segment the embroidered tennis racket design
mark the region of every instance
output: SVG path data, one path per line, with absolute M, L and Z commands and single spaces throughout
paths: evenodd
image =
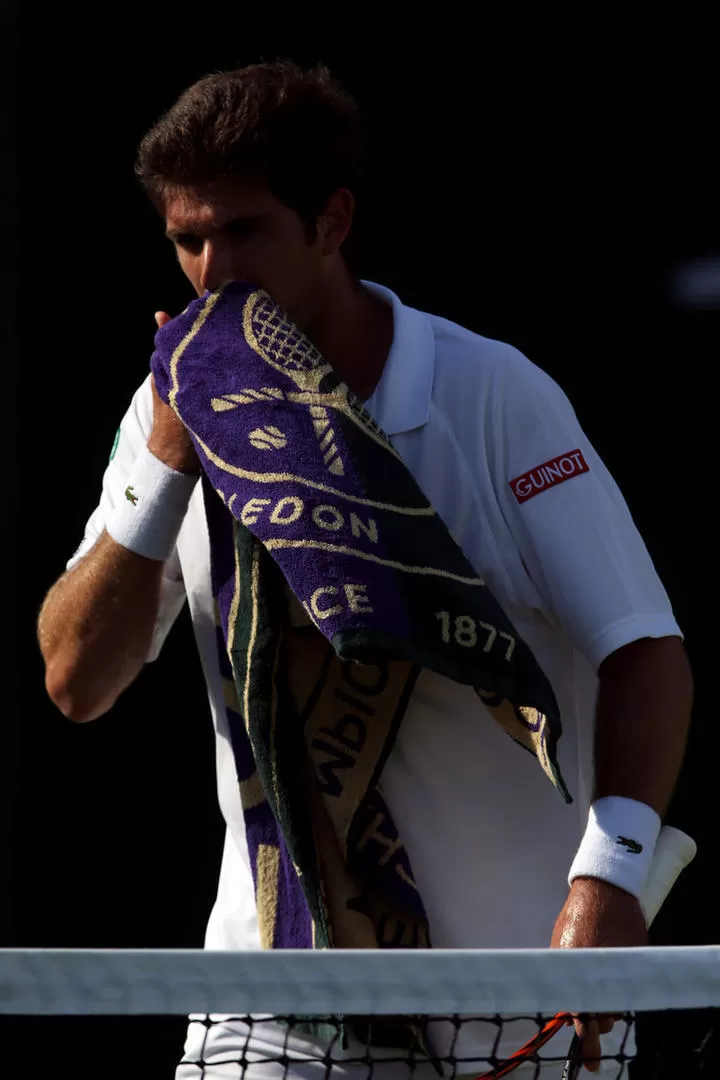
M 261 358 L 277 371 L 291 378 L 298 388 L 299 394 L 286 393 L 287 401 L 299 401 L 308 405 L 309 414 L 326 468 L 332 475 L 343 476 L 345 469 L 331 418 L 331 409 L 340 409 L 386 448 L 391 447 L 386 436 L 344 384 L 335 387 L 328 393 L 322 393 L 323 380 L 334 371 L 313 344 L 278 306 L 267 293 L 260 290 L 251 294 L 246 301 L 243 317 L 243 330 L 246 341 Z M 230 394 L 219 408 L 232 407 L 240 401 L 230 401 Z M 259 394 L 248 391 L 247 396 L 257 398 Z M 308 400 L 308 394 L 322 400 Z M 231 395 L 235 399 L 247 395 Z M 275 390 L 271 395 L 277 398 Z

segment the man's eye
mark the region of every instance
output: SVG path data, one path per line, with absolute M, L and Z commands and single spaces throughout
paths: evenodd
M 175 243 L 177 247 L 194 254 L 199 253 L 202 249 L 202 242 L 200 238 L 192 235 L 193 234 L 180 234 L 175 239 Z

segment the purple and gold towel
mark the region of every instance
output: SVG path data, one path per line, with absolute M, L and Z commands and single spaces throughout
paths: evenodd
M 312 345 L 264 291 L 235 282 L 197 300 L 158 333 L 152 363 L 157 389 L 190 431 L 202 465 L 228 718 L 254 873 L 262 940 L 264 947 L 414 947 L 430 945 L 426 918 L 407 855 L 376 785 L 421 666 L 472 686 L 510 736 L 533 754 L 563 797 L 570 801 L 555 762 L 560 721 L 553 691 L 536 661 L 423 494 L 392 444 Z

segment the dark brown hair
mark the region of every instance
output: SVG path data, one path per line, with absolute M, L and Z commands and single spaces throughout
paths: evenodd
M 362 141 L 360 113 L 355 102 L 322 65 L 306 72 L 291 61 L 273 61 L 206 76 L 189 87 L 141 140 L 135 171 L 153 204 L 162 214 L 167 191 L 175 187 L 192 187 L 235 176 L 264 182 L 275 197 L 299 214 L 313 236 L 317 217 L 323 211 L 332 192 L 347 187 L 357 198 L 362 172 Z

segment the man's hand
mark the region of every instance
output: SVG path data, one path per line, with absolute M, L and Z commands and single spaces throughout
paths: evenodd
M 169 467 L 181 473 L 200 475 L 200 463 L 189 435 L 185 427 L 170 407 L 158 395 L 153 377 L 151 381 L 153 396 L 153 426 L 147 445 L 152 454 Z M 155 313 L 155 318 L 158 328 L 162 328 L 172 317 L 165 312 L 160 311 Z
M 573 882 L 567 899 L 556 922 L 551 941 L 551 948 L 642 947 L 647 944 L 647 928 L 641 907 L 633 896 L 603 880 L 592 878 L 577 878 Z M 599 1062 L 588 1059 L 599 1059 L 601 1052 L 599 1037 L 612 1029 L 615 1018 L 606 1016 L 594 1016 L 584 1019 L 575 1018 L 575 1029 L 582 1042 L 582 1055 L 588 1062 L 586 1067 L 590 1072 L 599 1070 Z

